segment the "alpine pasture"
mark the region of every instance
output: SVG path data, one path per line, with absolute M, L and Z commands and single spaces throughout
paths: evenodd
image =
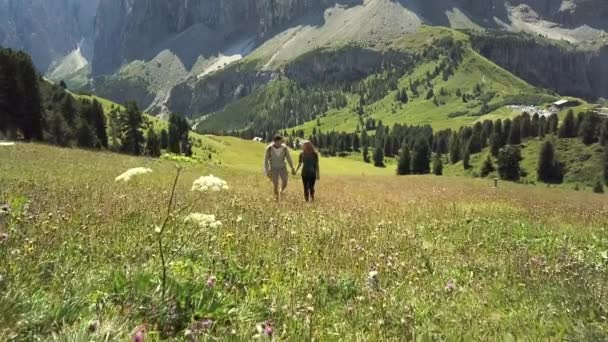
M 496 189 L 490 180 L 427 176 L 396 177 L 393 169 L 378 169 L 350 159 L 322 159 L 316 204 L 303 203 L 299 178 L 293 178 L 284 202 L 273 203 L 270 183 L 261 175 L 263 145 L 231 138 L 203 137 L 215 153 L 210 160 L 180 164 L 179 178 L 175 160 L 151 159 L 30 144 L 0 146 L 0 205 L 4 205 L 0 216 L 0 340 L 30 341 L 197 340 L 314 340 L 318 341 L 359 340 L 605 340 L 608 336 L 608 202 L 605 196 L 562 189 L 527 186 L 501 182 Z M 212 174 L 228 183 L 218 191 L 192 191 L 195 179 Z M 153 171 L 117 179 L 124 171 L 138 167 Z

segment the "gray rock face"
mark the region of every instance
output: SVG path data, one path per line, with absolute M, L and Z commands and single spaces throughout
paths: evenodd
M 21 49 L 30 53 L 36 66 L 42 71 L 46 71 L 53 62 L 63 57 L 75 49 L 81 43 L 86 46 L 86 40 L 93 41 L 94 25 L 94 19 L 99 0 L 0 0 L 0 45 L 17 49 Z M 85 49 L 85 53 L 92 55 L 92 43 L 90 49 Z
M 586 98 L 603 97 L 608 97 L 608 45 L 599 50 L 583 51 L 556 45 L 534 39 L 524 39 L 507 34 L 496 34 L 494 35 L 485 35 L 474 40 L 474 46 L 483 55 L 509 71 L 532 84 L 555 90 L 560 93 Z
M 218 51 L 232 37 L 239 35 L 253 35 L 260 36 L 309 12 L 338 4 L 360 4 L 362 0 L 197 0 L 190 1 L 175 0 L 101 0 L 96 25 L 95 57 L 93 64 L 93 74 L 112 73 L 123 63 L 134 60 L 150 58 L 172 43 L 172 50 L 182 57 L 185 64 L 192 66 L 196 57 Z M 192 36 L 193 31 L 197 39 L 180 42 L 180 35 Z

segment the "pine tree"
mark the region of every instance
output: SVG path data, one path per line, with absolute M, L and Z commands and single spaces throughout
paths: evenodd
M 43 121 L 42 100 L 39 88 L 39 75 L 34 66 L 29 55 L 19 52 L 19 63 L 18 67 L 21 74 L 21 86 L 20 90 L 22 91 L 21 98 L 26 100 L 22 103 L 20 116 L 18 121 L 25 140 L 32 140 L 41 141 L 43 138 Z
M 551 114 L 546 121 L 546 123 L 545 134 L 558 134 L 559 119 L 557 114 Z
M 75 127 L 77 112 L 73 101 L 72 96 L 68 95 L 64 99 L 61 105 L 61 113 L 63 116 L 68 126 L 73 128 Z
M 579 129 L 579 134 L 582 138 L 582 142 L 586 145 L 590 145 L 596 142 L 599 134 L 598 127 L 601 124 L 599 116 L 595 113 L 591 112 L 583 115 L 581 123 Z
M 602 160 L 603 164 L 603 175 L 605 183 L 606 184 L 608 185 L 608 145 L 605 145 L 603 148 L 604 151 Z
M 545 137 L 547 133 L 546 128 L 547 130 L 547 124 L 546 122 L 547 120 L 545 116 L 541 116 L 539 119 L 537 130 L 537 136 L 541 138 L 543 138 Z
M 47 121 L 48 127 L 48 141 L 52 144 L 63 146 L 69 146 L 71 138 L 71 130 L 65 121 L 64 117 L 60 114 L 56 112 L 52 112 L 49 116 Z
M 577 134 L 576 123 L 573 111 L 569 110 L 566 116 L 562 125 L 559 129 L 559 137 L 562 138 L 572 138 L 576 137 Z
M 91 110 L 92 118 L 92 122 L 99 146 L 99 147 L 108 148 L 108 139 L 106 123 L 106 117 L 102 105 L 95 99 L 92 104 Z
M 450 160 L 453 165 L 459 161 L 460 161 L 461 156 L 461 152 L 460 139 L 457 133 L 455 131 L 451 136 L 449 145 L 450 151 Z
M 359 135 L 355 134 L 353 134 L 352 137 L 352 147 L 355 152 L 358 152 L 360 149 L 360 142 Z
M 512 121 L 512 123 L 510 127 L 510 131 L 508 136 L 508 140 L 507 140 L 509 145 L 517 145 L 521 144 L 521 121 L 518 117 Z
M 525 112 L 521 115 L 520 126 L 520 139 L 526 139 L 532 136 L 532 123 L 530 115 L 526 112 Z
M 76 137 L 77 145 L 82 148 L 94 148 L 98 142 L 96 137 L 94 131 L 89 124 L 89 123 L 82 119 L 80 119 L 77 124 L 76 131 Z
M 503 147 L 508 144 L 509 140 L 509 136 L 511 131 L 512 121 L 511 119 L 505 119 L 503 122 L 502 128 L 501 143 L 501 147 Z
M 367 144 L 363 146 L 363 154 L 362 152 L 364 162 L 366 163 L 370 163 L 371 161 L 369 155 L 369 148 Z
M 442 158 L 440 154 L 436 154 L 433 159 L 433 174 L 439 176 L 443 175 L 443 163 Z
M 152 126 L 148 128 L 146 140 L 145 150 L 144 150 L 146 155 L 152 157 L 159 157 L 161 154 L 161 147 L 160 140 L 156 132 Z
M 0 59 L 0 135 L 7 132 L 9 124 L 9 102 L 7 98 L 9 85 L 4 71 L 3 66 Z
M 133 102 L 126 103 L 124 111 L 122 111 L 120 116 L 121 148 L 122 152 L 123 152 L 135 155 L 142 155 L 142 147 L 145 141 L 143 134 L 141 130 L 143 126 L 143 116 L 136 103 Z
M 431 170 L 430 171 L 431 152 L 430 147 L 427 140 L 423 137 L 419 137 L 415 142 L 413 151 L 412 156 L 412 174 L 429 174 Z
M 521 172 L 520 163 L 522 159 L 521 155 L 521 151 L 518 145 L 509 145 L 504 147 L 499 151 L 498 162 L 498 172 L 501 179 L 505 180 L 514 181 L 518 181 L 521 176 Z
M 108 136 L 109 144 L 109 149 L 116 151 L 120 149 L 120 137 L 121 133 L 120 131 L 121 127 L 120 118 L 120 111 L 118 108 L 112 107 L 108 114 L 108 118 L 109 138 Z
M 470 163 L 470 154 L 469 149 L 468 147 L 464 147 L 463 150 L 462 155 L 463 153 L 463 166 L 465 170 L 468 170 L 472 168 L 471 164 Z M 466 145 L 468 146 L 468 144 Z
M 401 149 L 399 157 L 397 172 L 398 175 L 407 175 L 411 174 L 411 156 L 410 151 L 408 146 L 404 145 Z
M 598 179 L 595 184 L 593 188 L 593 192 L 597 194 L 603 194 L 604 192 L 604 183 L 600 180 Z
M 172 153 L 179 154 L 181 153 L 181 146 L 183 142 L 188 140 L 189 125 L 184 117 L 180 115 L 176 114 L 172 114 L 169 119 L 168 142 L 168 151 Z
M 563 169 L 562 165 L 558 160 L 555 154 L 555 150 L 553 144 L 548 139 L 542 146 L 540 151 L 539 158 L 537 173 L 538 180 L 547 183 L 554 183 L 558 184 L 563 182 Z
M 489 154 L 486 159 L 482 165 L 480 172 L 481 177 L 487 177 L 488 175 L 496 170 L 492 162 L 491 156 Z
M 490 152 L 492 156 L 497 157 L 500 149 L 502 147 L 501 144 L 501 136 L 498 134 L 494 132 L 490 137 Z
M 374 158 L 374 166 L 379 167 L 385 167 L 384 160 L 384 149 L 381 147 L 383 146 L 377 146 L 374 151 L 373 160 Z
M 540 128 L 540 117 L 538 113 L 535 113 L 532 118 L 531 121 L 530 133 L 532 137 L 537 137 L 539 136 Z
M 160 145 L 161 149 L 166 149 L 168 148 L 169 142 L 168 134 L 167 130 L 163 128 L 160 132 Z

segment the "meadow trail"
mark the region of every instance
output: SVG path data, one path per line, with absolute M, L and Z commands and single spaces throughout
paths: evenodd
M 141 327 L 147 340 L 249 340 L 255 338 L 283 340 L 487 340 L 500 339 L 601 340 L 608 336 L 606 319 L 608 263 L 608 203 L 604 197 L 588 193 L 502 183 L 495 189 L 491 181 L 449 177 L 420 176 L 402 177 L 360 176 L 361 171 L 332 158 L 318 185 L 318 202 L 303 204 L 300 180 L 292 177 L 286 200 L 277 206 L 272 200 L 270 183 L 260 175 L 261 151 L 240 165 L 226 151 L 222 165 L 212 163 L 184 165 L 175 189 L 174 208 L 163 233 L 163 252 L 167 263 L 165 301 L 161 300 L 161 286 L 158 230 L 163 221 L 176 170 L 175 162 L 26 144 L 0 147 L 0 202 L 7 203 L 11 212 L 0 219 L 0 272 L 0 340 L 104 341 L 131 338 Z M 217 192 L 191 191 L 195 180 L 210 173 L 226 181 L 230 189 Z M 115 182 L 116 176 L 133 167 L 151 168 L 152 172 L 133 177 L 129 182 Z

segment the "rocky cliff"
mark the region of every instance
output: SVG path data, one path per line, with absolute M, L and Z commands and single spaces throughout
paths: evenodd
M 474 35 L 473 46 L 483 55 L 523 79 L 534 85 L 552 89 L 559 93 L 587 98 L 608 97 L 608 45 L 598 50 L 578 50 L 566 43 L 557 43 L 531 36 L 496 32 L 492 34 Z
M 38 69 L 45 72 L 52 63 L 60 59 L 75 50 L 81 44 L 86 55 L 92 56 L 93 52 L 92 45 L 94 30 L 94 19 L 99 0 L 0 0 L 0 45 L 27 51 L 31 56 Z M 88 40 L 92 44 L 87 44 Z
M 363 0 L 203 0 L 193 1 L 171 0 L 101 0 L 96 23 L 96 38 L 93 70 L 95 74 L 112 73 L 123 63 L 134 60 L 151 58 L 165 48 L 170 48 L 183 59 L 183 63 L 191 67 L 199 55 L 206 55 L 219 52 L 225 46 L 226 42 L 239 36 L 259 37 L 309 12 L 338 4 L 350 5 L 359 3 Z

